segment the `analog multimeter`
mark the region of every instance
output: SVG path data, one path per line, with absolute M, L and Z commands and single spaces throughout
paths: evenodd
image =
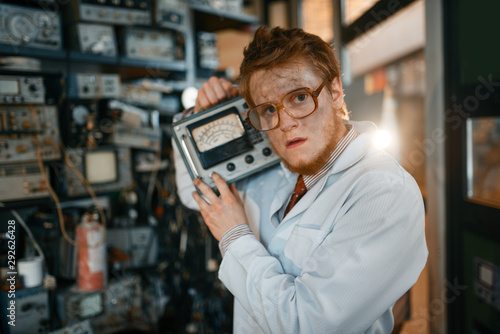
M 219 173 L 228 183 L 236 181 L 279 163 L 279 158 L 272 150 L 269 141 L 265 132 L 257 131 L 242 119 L 248 108 L 243 98 L 239 97 L 188 117 L 172 124 L 172 128 L 175 142 L 178 147 L 192 179 L 199 177 L 214 189 L 215 185 L 209 175 L 213 172 Z

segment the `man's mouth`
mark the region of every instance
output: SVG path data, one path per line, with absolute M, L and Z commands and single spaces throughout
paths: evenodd
M 291 149 L 299 146 L 306 142 L 306 138 L 298 137 L 287 141 L 286 143 L 286 147 L 287 149 Z

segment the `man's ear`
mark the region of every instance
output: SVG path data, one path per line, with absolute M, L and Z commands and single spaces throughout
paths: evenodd
M 330 88 L 332 93 L 332 97 L 333 103 L 335 109 L 339 109 L 343 106 L 344 100 L 344 95 L 341 81 L 339 77 L 333 79 L 331 83 Z

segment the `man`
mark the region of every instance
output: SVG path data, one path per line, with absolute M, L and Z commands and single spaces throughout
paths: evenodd
M 421 194 L 413 178 L 385 152 L 372 146 L 375 125 L 368 122 L 350 122 L 345 107 L 338 63 L 330 46 L 318 37 L 300 30 L 262 27 L 256 31 L 254 39 L 245 50 L 240 72 L 240 91 L 250 107 L 248 117 L 253 127 L 266 132 L 274 150 L 281 157 L 282 164 L 228 186 L 218 174 L 212 176 L 221 196 L 216 195 L 201 179 L 191 181 L 177 152 L 176 157 L 176 175 L 179 194 L 184 204 L 200 211 L 207 225 L 219 243 L 223 258 L 219 271 L 220 279 L 235 297 L 234 333 L 385 333 L 390 333 L 393 328 L 392 306 L 416 281 L 426 262 L 427 254 L 424 232 L 424 212 Z M 212 78 L 199 91 L 194 112 L 210 107 L 227 98 L 236 96 L 238 92 L 227 80 Z M 204 198 L 194 191 L 193 183 L 203 194 Z

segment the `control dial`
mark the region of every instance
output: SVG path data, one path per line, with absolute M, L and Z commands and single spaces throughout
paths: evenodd
M 85 125 L 87 123 L 87 119 L 90 112 L 88 108 L 83 105 L 78 105 L 73 108 L 72 113 L 72 117 L 75 124 L 81 126 Z
M 37 26 L 29 16 L 22 13 L 18 13 L 11 16 L 8 20 L 7 29 L 9 34 L 13 39 L 22 43 L 26 44 L 32 41 L 36 36 L 38 32 Z

